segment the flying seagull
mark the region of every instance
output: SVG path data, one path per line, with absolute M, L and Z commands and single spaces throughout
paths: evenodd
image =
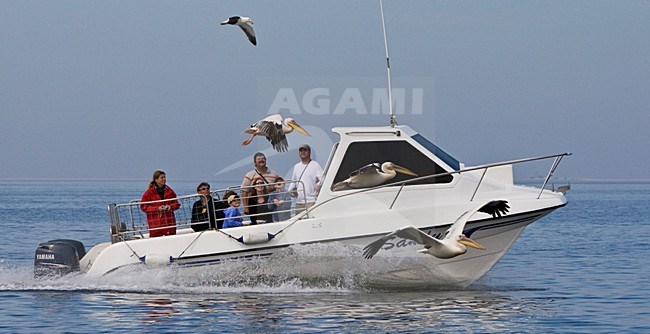
M 334 185 L 332 189 L 334 191 L 352 189 L 367 188 L 379 185 L 394 178 L 397 172 L 417 177 L 418 175 L 405 167 L 399 166 L 391 162 L 385 162 L 382 164 L 376 163 L 372 163 L 358 169 L 350 174 L 348 179 L 339 182 Z
M 470 217 L 478 211 L 484 212 L 496 217 L 508 212 L 509 207 L 506 200 L 497 200 L 482 204 L 462 214 L 452 225 L 446 232 L 445 236 L 441 239 L 436 239 L 417 228 L 413 226 L 407 226 L 392 232 L 377 240 L 367 245 L 364 249 L 363 255 L 368 259 L 372 258 L 384 245 L 387 241 L 397 237 L 414 241 L 419 244 L 424 245 L 424 249 L 418 251 L 418 252 L 431 255 L 443 259 L 448 259 L 467 253 L 467 246 L 485 251 L 486 248 L 463 234 L 463 230 Z
M 243 132 L 247 133 L 252 135 L 242 143 L 242 146 L 246 146 L 252 141 L 255 136 L 262 136 L 266 137 L 276 151 L 281 152 L 287 151 L 288 143 L 285 135 L 294 131 L 294 130 L 306 136 L 310 136 L 310 134 L 299 125 L 296 121 L 291 118 L 285 118 L 283 122 L 281 114 L 274 114 L 263 119 L 253 124 Z
M 239 26 L 243 31 L 246 35 L 249 40 L 253 45 L 257 45 L 255 33 L 251 25 L 255 23 L 248 17 L 232 16 L 228 20 L 221 22 L 221 25 L 225 25 L 227 24 Z

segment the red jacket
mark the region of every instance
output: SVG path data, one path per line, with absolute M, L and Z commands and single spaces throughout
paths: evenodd
M 175 199 L 177 196 L 173 190 L 169 186 L 165 186 L 164 199 L 172 199 L 174 200 L 141 204 L 141 210 L 146 213 L 147 217 L 148 226 L 150 229 L 159 227 L 172 226 L 168 228 L 154 230 L 150 230 L 149 235 L 151 237 L 155 237 L 165 235 L 171 235 L 176 234 L 176 221 L 174 211 L 180 208 L 180 203 Z M 156 186 L 150 186 L 145 192 L 142 197 L 141 202 L 159 201 L 161 199 L 155 187 Z M 158 211 L 158 208 L 164 205 L 169 205 L 171 209 L 167 211 Z

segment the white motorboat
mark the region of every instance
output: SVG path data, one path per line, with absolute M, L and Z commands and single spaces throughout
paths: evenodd
M 333 128 L 341 139 L 333 147 L 325 168 L 322 186 L 314 206 L 283 221 L 224 229 L 208 229 L 196 233 L 192 228 L 191 206 L 199 198 L 198 194 L 178 197 L 182 208 L 176 211 L 176 234 L 150 238 L 146 218 L 140 208 L 142 202 L 109 205 L 111 241 L 94 246 L 86 255 L 82 243 L 65 240 L 56 240 L 41 244 L 36 252 L 35 265 L 37 274 L 48 273 L 50 268 L 65 272 L 78 270 L 92 276 L 101 276 L 126 268 L 154 264 L 185 268 L 198 266 L 215 265 L 215 271 L 223 261 L 241 261 L 245 259 L 271 257 L 297 245 L 341 245 L 345 251 L 328 254 L 317 252 L 303 256 L 303 264 L 294 268 L 290 276 L 309 278 L 346 272 L 364 260 L 364 269 L 358 273 L 370 284 L 406 286 L 446 285 L 467 286 L 479 279 L 502 258 L 528 225 L 568 203 L 563 193 L 544 189 L 551 176 L 566 153 L 495 163 L 472 167 L 465 166 L 408 126 L 393 125 L 384 127 Z M 363 257 L 363 247 L 397 229 L 411 225 L 435 237 L 441 237 L 454 221 L 465 212 L 483 203 L 494 200 L 506 200 L 511 210 L 507 215 L 493 215 L 479 211 L 471 217 L 464 228 L 464 234 L 484 246 L 486 250 L 470 249 L 464 254 L 447 259 L 441 259 L 422 252 L 422 245 L 399 238 L 388 241 L 371 260 Z M 364 188 L 335 189 L 334 185 L 347 179 L 363 166 L 389 162 L 407 169 L 418 176 L 399 173 L 378 185 Z M 513 165 L 544 159 L 551 161 L 549 171 L 540 188 L 513 184 Z M 213 191 L 213 199 L 223 195 L 224 190 Z
M 380 0 L 386 57 L 388 86 L 388 103 L 391 125 L 386 127 L 333 128 L 341 139 L 333 147 L 325 169 L 322 183 L 314 206 L 281 221 L 223 229 L 216 228 L 196 231 L 198 226 L 214 221 L 215 228 L 219 226 L 221 211 L 207 212 L 202 221 L 193 220 L 191 208 L 201 195 L 179 196 L 180 209 L 175 211 L 175 234 L 151 238 L 146 216 L 140 209 L 142 205 L 155 204 L 136 202 L 109 205 L 111 241 L 94 246 L 87 254 L 82 243 L 74 240 L 54 240 L 38 245 L 35 256 L 35 275 L 80 271 L 92 276 L 100 276 L 136 266 L 151 265 L 169 265 L 181 268 L 221 264 L 226 261 L 240 261 L 253 258 L 282 257 L 286 251 L 296 247 L 313 247 L 316 251 L 303 254 L 299 265 L 291 267 L 283 276 L 309 279 L 353 274 L 364 277 L 362 282 L 387 286 L 469 285 L 483 276 L 509 249 L 528 225 L 567 203 L 563 193 L 545 189 L 547 182 L 566 153 L 467 167 L 408 126 L 398 126 L 392 110 L 390 67 L 382 4 Z M 514 185 L 513 165 L 552 158 L 550 169 L 540 188 Z M 483 203 L 506 202 L 511 211 L 506 215 L 482 209 Z M 393 235 L 407 236 L 396 231 L 410 231 L 417 236 L 412 239 L 394 239 Z M 425 249 L 416 241 L 423 233 L 428 234 Z M 479 249 L 467 249 L 463 244 L 468 237 Z M 212 192 L 212 198 L 219 198 L 227 189 Z M 438 239 L 446 239 L 435 247 L 430 245 Z M 299 187 L 305 187 L 299 181 L 291 180 Z M 458 237 L 460 241 L 448 240 L 450 236 Z M 376 241 L 381 238 L 387 241 L 382 245 Z M 242 189 L 229 189 L 240 193 Z

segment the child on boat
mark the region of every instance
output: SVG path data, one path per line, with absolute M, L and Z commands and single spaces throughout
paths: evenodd
M 243 223 L 242 216 L 238 208 L 241 202 L 239 196 L 235 195 L 230 195 L 227 199 L 227 201 L 230 206 L 224 211 L 225 219 L 223 224 L 223 228 L 237 227 L 241 226 L 248 225 Z

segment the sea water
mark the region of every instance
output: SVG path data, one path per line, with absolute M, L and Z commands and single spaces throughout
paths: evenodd
M 506 256 L 479 282 L 465 289 L 412 291 L 406 290 L 373 290 L 353 279 L 354 267 L 350 276 L 330 277 L 325 271 L 321 280 L 299 280 L 281 274 L 300 264 L 301 256 L 317 251 L 325 252 L 337 249 L 292 248 L 282 262 L 270 264 L 263 259 L 214 267 L 202 267 L 190 272 L 171 268 L 136 269 L 116 275 L 93 279 L 81 276 L 33 279 L 33 256 L 37 243 L 58 238 L 82 240 L 88 247 L 108 240 L 108 203 L 123 203 L 139 198 L 147 184 L 141 181 L 60 180 L 1 180 L 0 185 L 0 221 L 3 230 L 0 248 L 0 332 L 67 332 L 71 333 L 134 332 L 280 332 L 284 333 L 387 332 L 536 332 L 588 333 L 609 332 L 650 332 L 650 280 L 649 275 L 650 183 L 575 183 L 568 194 L 569 204 L 528 227 Z M 179 195 L 193 193 L 198 182 L 175 182 L 169 182 Z

